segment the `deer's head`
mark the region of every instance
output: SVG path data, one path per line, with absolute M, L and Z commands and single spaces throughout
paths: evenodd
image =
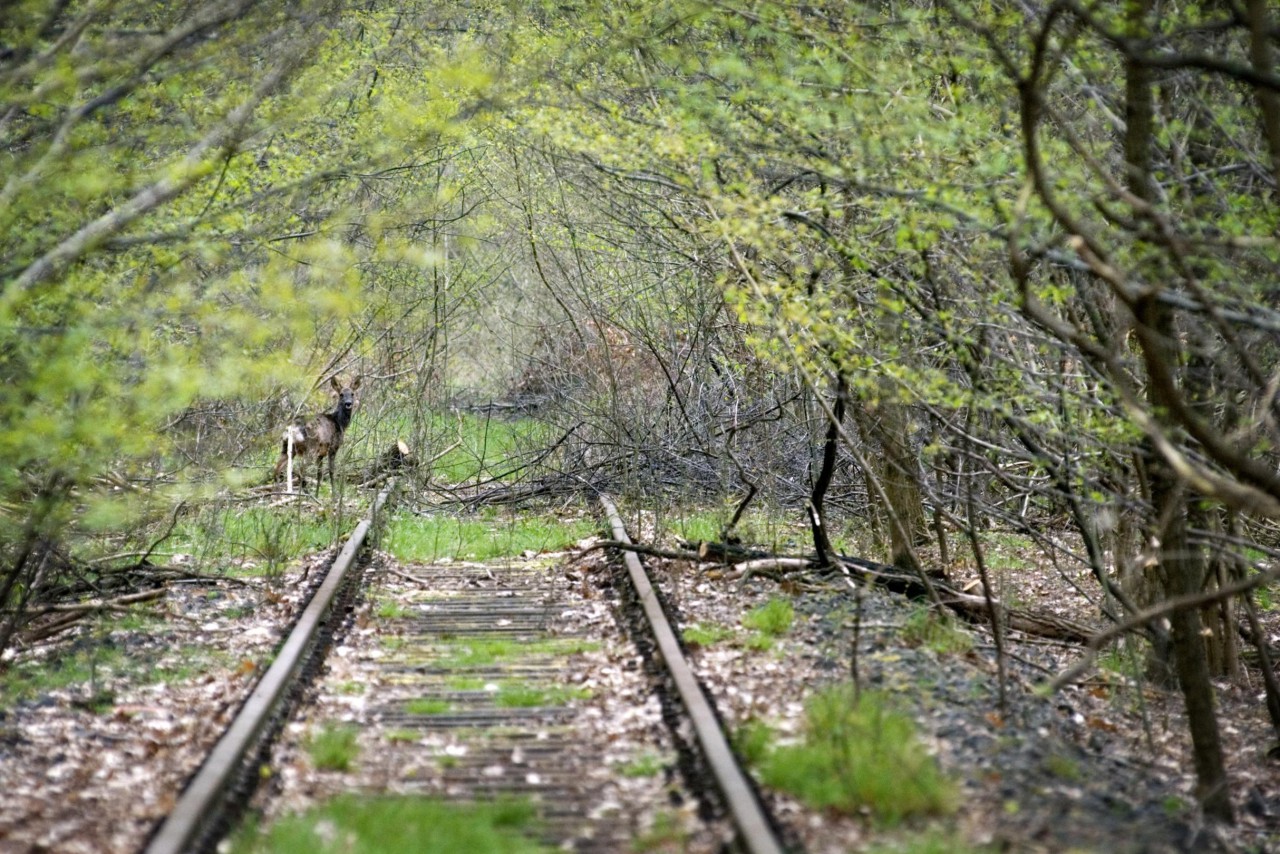
M 362 377 L 356 377 L 349 385 L 339 381 L 338 376 L 333 376 L 330 381 L 331 385 L 337 396 L 337 410 L 344 423 L 349 420 L 357 403 L 356 391 L 360 388 Z

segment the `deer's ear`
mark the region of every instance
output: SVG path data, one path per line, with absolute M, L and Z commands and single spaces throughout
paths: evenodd
M 340 392 L 342 391 L 342 386 L 338 380 L 337 376 L 335 375 L 331 377 L 330 383 L 334 390 Z
M 357 376 L 353 382 L 351 387 L 354 392 L 359 389 L 361 385 L 362 380 L 362 376 Z

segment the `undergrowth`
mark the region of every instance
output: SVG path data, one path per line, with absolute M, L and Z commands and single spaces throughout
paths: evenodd
M 535 854 L 552 851 L 529 837 L 537 828 L 534 808 L 526 801 L 503 801 L 473 804 L 447 802 L 412 796 L 367 797 L 344 795 L 299 815 L 287 816 L 262 831 L 250 823 L 236 833 L 229 847 L 233 854 L 401 854 L 405 852 L 466 852 L 470 854 Z
M 359 730 L 355 727 L 347 725 L 326 725 L 308 739 L 304 745 L 315 767 L 326 770 L 341 771 L 348 771 L 360 753 L 357 742 Z
M 911 646 L 922 646 L 942 655 L 968 653 L 974 648 L 974 640 L 972 634 L 960 625 L 958 621 L 950 615 L 938 612 L 926 606 L 918 608 L 911 614 L 904 625 L 901 636 L 903 642 Z
M 121 681 L 134 681 L 144 685 L 185 681 L 215 665 L 226 664 L 226 656 L 201 647 L 187 646 L 134 650 L 127 654 L 106 637 L 117 631 L 145 631 L 159 624 L 159 618 L 148 614 L 131 613 L 119 616 L 100 616 L 91 621 L 89 634 L 46 657 L 19 659 L 0 671 L 0 710 L 18 703 L 36 701 L 48 695 L 67 692 L 70 702 L 99 713 L 109 712 L 114 702 L 114 686 Z
M 406 561 L 433 561 L 445 558 L 479 560 L 518 556 L 565 549 L 598 530 L 598 523 L 587 517 L 564 519 L 553 515 L 507 514 L 492 513 L 475 516 L 440 515 L 427 517 L 399 515 L 390 521 L 383 541 L 384 547 L 399 559 Z
M 869 691 L 856 696 L 851 685 L 843 684 L 820 691 L 807 701 L 802 739 L 795 743 L 777 743 L 770 729 L 759 721 L 739 729 L 734 743 L 745 759 L 756 766 L 765 784 L 792 794 L 811 808 L 852 815 L 867 811 L 880 826 L 895 826 L 908 817 L 948 814 L 957 806 L 954 784 L 943 774 L 917 737 L 910 717 L 894 709 L 889 697 Z

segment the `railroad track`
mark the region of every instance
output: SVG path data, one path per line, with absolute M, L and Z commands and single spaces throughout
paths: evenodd
M 640 818 L 631 810 L 635 783 L 619 784 L 612 739 L 627 742 L 631 735 L 599 732 L 625 720 L 646 730 L 666 730 L 664 751 L 682 771 L 681 795 L 697 802 L 701 839 L 710 850 L 724 843 L 751 854 L 771 854 L 785 850 L 775 828 L 735 760 L 715 713 L 681 653 L 679 641 L 637 556 L 627 552 L 605 584 L 611 590 L 585 611 L 576 590 L 587 585 L 585 575 L 535 561 L 389 566 L 380 557 L 362 566 L 357 561 L 389 498 L 384 491 L 337 558 L 275 660 L 145 849 L 148 854 L 212 850 L 243 808 L 271 758 L 271 746 L 287 715 L 324 717 L 324 687 L 312 687 L 309 708 L 299 701 L 303 685 L 325 669 L 362 688 L 356 720 L 362 727 L 361 776 L 337 782 L 344 787 L 463 801 L 483 801 L 503 796 L 525 798 L 536 808 L 541 841 L 570 851 L 609 852 L 629 849 Z M 373 600 L 394 603 L 373 631 L 351 626 L 353 612 L 368 622 Z M 614 539 L 625 542 L 627 534 L 612 502 L 601 501 Z M 612 681 L 594 679 L 592 667 L 607 659 L 621 662 Z M 346 620 L 341 647 L 330 652 L 329 636 Z M 627 667 L 639 648 L 646 667 Z M 610 642 L 601 624 L 610 623 L 616 639 Z M 654 783 L 675 793 L 673 783 Z

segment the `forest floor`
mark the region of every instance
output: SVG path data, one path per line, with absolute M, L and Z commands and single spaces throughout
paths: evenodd
M 1004 705 L 1000 704 L 995 649 L 984 629 L 966 628 L 972 642 L 948 651 L 908 630 L 922 619 L 921 604 L 870 590 L 862 598 L 856 663 L 860 684 L 889 695 L 914 718 L 919 735 L 959 790 L 956 811 L 948 816 L 887 830 L 867 814 L 848 816 L 806 808 L 787 795 L 766 791 L 766 798 L 793 841 L 812 853 L 858 851 L 924 832 L 1000 851 L 1280 851 L 1280 765 L 1267 754 L 1275 742 L 1257 684 L 1219 684 L 1220 715 L 1238 821 L 1231 829 L 1206 825 L 1194 809 L 1192 763 L 1179 697 L 1104 668 L 1050 697 L 1035 687 L 1073 662 L 1077 649 L 1023 637 L 1008 638 Z M 306 592 L 303 570 L 314 580 L 328 556 L 317 554 L 274 582 L 204 581 L 175 585 L 142 616 L 83 626 L 20 653 L 9 672 L 33 674 L 29 690 L 11 678 L 13 695 L 0 701 L 0 852 L 124 852 L 138 849 L 252 685 Z M 683 626 L 724 626 L 719 639 L 691 647 L 691 659 L 728 725 L 762 720 L 781 733 L 800 731 L 805 699 L 817 687 L 847 678 L 851 670 L 854 597 L 838 586 L 790 586 L 786 593 L 770 580 L 728 581 L 686 563 L 657 561 L 651 571 Z M 554 577 L 571 583 L 593 610 L 615 595 L 602 551 L 564 555 Z M 766 645 L 751 643 L 742 616 L 777 596 L 787 596 L 797 615 L 789 630 Z M 1067 583 L 1052 571 L 1019 579 L 1026 608 L 1064 609 Z M 82 668 L 59 684 L 35 681 L 34 673 L 76 663 Z M 650 851 L 703 850 L 698 839 L 651 840 Z

